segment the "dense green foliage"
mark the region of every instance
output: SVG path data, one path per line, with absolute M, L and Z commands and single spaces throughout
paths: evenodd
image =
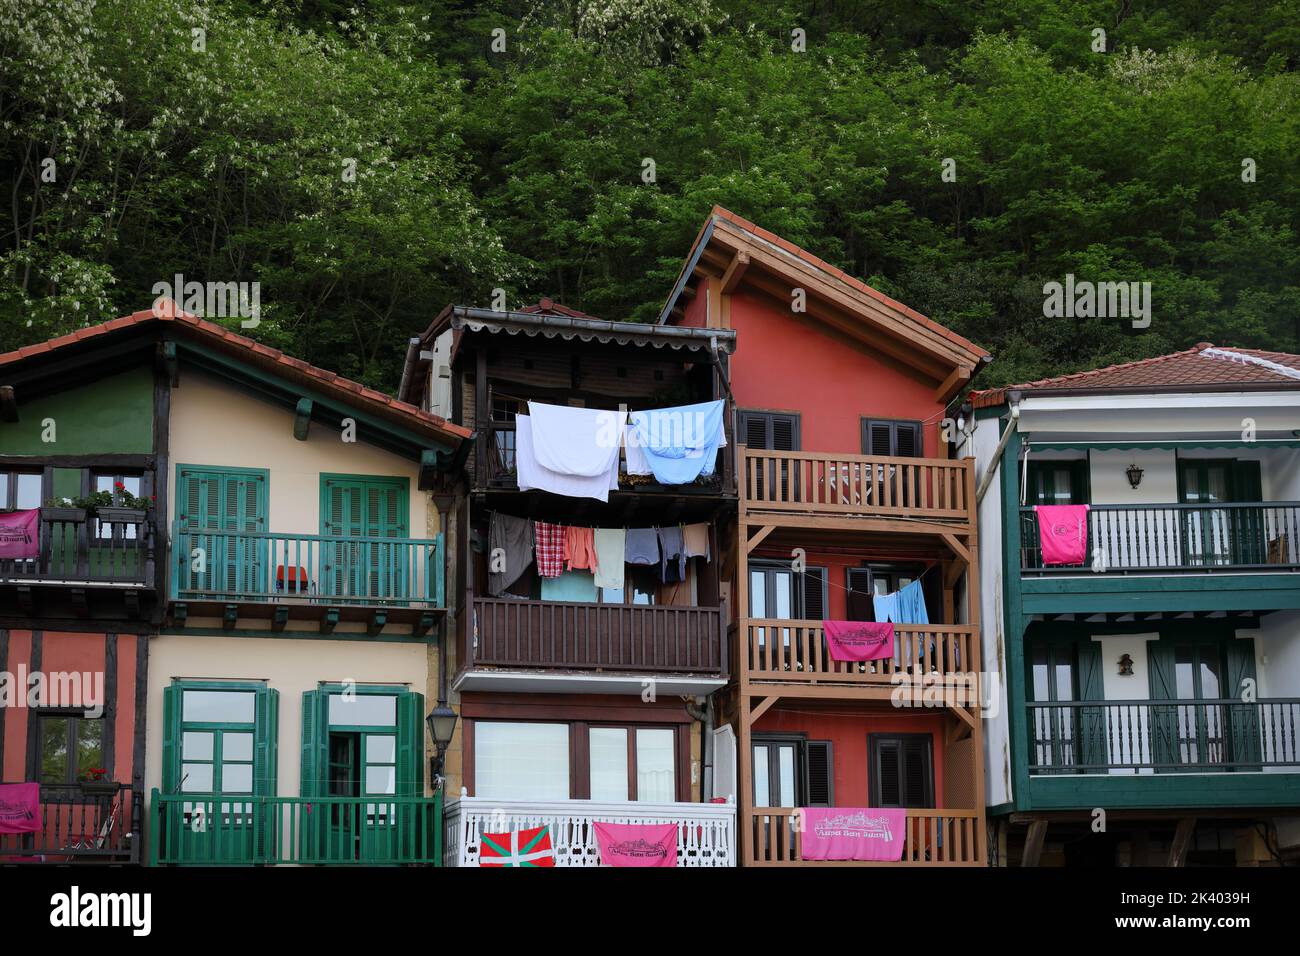
M 407 6 L 386 0 L 0 0 L 0 169 L 6 202 L 0 233 L 0 351 L 149 306 L 153 284 L 172 278 L 261 282 L 262 322 L 253 336 L 381 388 L 395 385 L 406 340 L 449 301 L 485 304 L 496 287 L 516 306 L 545 295 L 606 318 L 647 320 L 657 314 L 708 208 L 718 202 L 813 251 L 982 344 L 996 355 L 982 386 L 1162 353 L 1203 340 L 1300 352 L 1300 14 L 1295 0 L 1001 0 L 804 0 L 440 0 Z M 1141 331 L 1118 319 L 1044 319 L 1043 282 L 1078 278 L 1152 282 L 1152 325 Z M 806 34 L 806 51 L 792 50 L 794 29 Z M 654 160 L 654 182 L 643 181 L 644 160 Z

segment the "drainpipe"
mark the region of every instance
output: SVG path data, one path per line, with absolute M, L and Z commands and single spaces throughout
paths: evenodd
M 713 719 L 712 694 L 704 698 L 703 706 L 699 705 L 697 697 L 686 698 L 685 711 L 694 719 L 703 723 L 701 771 L 701 802 L 707 802 L 711 792 L 713 765 L 712 743 Z
M 1011 391 L 1008 396 L 1010 404 L 1010 421 L 1003 433 L 992 457 L 978 486 L 976 495 L 977 507 L 981 502 L 991 484 L 994 473 L 999 464 L 1012 435 L 1017 430 L 1020 413 L 1021 392 L 1017 391 Z

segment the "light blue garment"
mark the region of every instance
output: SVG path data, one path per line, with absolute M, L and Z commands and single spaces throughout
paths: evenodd
M 701 475 L 712 475 L 722 432 L 723 400 L 697 404 L 636 412 L 629 416 L 637 438 L 658 483 L 666 485 L 688 484 Z
M 594 575 L 586 571 L 568 571 L 555 578 L 541 578 L 541 599 L 547 601 L 561 601 L 594 603 L 597 599 L 597 592 Z
M 929 625 L 929 620 L 923 592 L 919 579 L 910 583 L 898 591 L 885 595 L 875 595 L 873 599 L 876 621 L 903 624 L 912 624 Z

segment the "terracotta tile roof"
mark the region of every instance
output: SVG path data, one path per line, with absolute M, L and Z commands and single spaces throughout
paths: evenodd
M 589 319 L 595 321 L 600 321 L 599 317 L 573 309 L 555 302 L 549 297 L 543 297 L 538 303 L 518 309 L 519 313 L 538 314 L 576 318 Z
M 1291 389 L 1300 389 L 1300 355 L 1201 343 L 1190 349 L 1152 358 L 1000 388 L 971 392 L 972 407 L 979 408 L 1005 404 L 1008 391 L 1085 393 L 1094 392 L 1135 393 L 1172 390 L 1186 391 L 1201 388 L 1216 390 L 1238 386 L 1257 391 L 1260 386 Z M 1296 376 L 1270 368 L 1269 364 L 1295 370 Z
M 892 298 L 795 244 L 720 206 L 714 205 L 709 218 L 724 220 L 760 239 L 776 246 L 839 281 L 912 319 L 969 354 L 977 361 L 987 356 L 986 350 L 912 308 Z M 703 228 L 692 247 L 692 253 L 703 234 Z
M 387 395 L 236 333 L 219 325 L 178 309 L 173 304 L 156 315 L 151 309 L 138 312 L 0 355 L 0 368 L 101 336 L 154 323 L 172 323 L 189 334 L 230 352 L 241 353 L 240 358 L 289 380 L 313 386 L 355 405 L 363 406 L 386 418 L 455 445 L 472 434 L 470 430 Z

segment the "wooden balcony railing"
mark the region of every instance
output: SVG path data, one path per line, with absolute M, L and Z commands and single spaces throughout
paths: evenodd
M 1224 570 L 1288 570 L 1300 568 L 1300 503 L 1292 502 L 1118 505 L 1092 505 L 1088 514 L 1088 555 L 1081 565 L 1043 566 L 1037 515 L 1032 507 L 1021 508 L 1021 568 L 1026 575 L 1141 572 L 1210 572 Z
M 973 809 L 908 809 L 902 855 L 899 861 L 884 862 L 803 860 L 802 855 L 802 834 L 796 822 L 799 811 L 793 808 L 758 807 L 749 812 L 746 827 L 747 840 L 744 849 L 744 865 L 861 866 L 911 866 L 940 867 L 981 865 L 984 859 L 980 825 L 983 813 Z
M 748 510 L 897 518 L 907 517 L 949 522 L 969 522 L 973 520 L 973 502 L 970 488 L 972 461 L 777 451 L 743 448 L 740 470 L 741 489 Z
M 53 517 L 43 508 L 39 523 L 39 556 L 30 560 L 0 559 L 0 583 L 44 583 L 152 586 L 154 579 L 154 522 L 147 517 L 125 520 L 109 520 L 70 509 L 57 509 Z
M 439 608 L 444 606 L 444 577 L 443 536 L 427 539 L 218 531 L 186 529 L 177 524 L 173 532 L 173 564 L 171 572 L 171 598 L 176 601 L 248 601 L 274 603 L 298 602 L 369 607 Z
M 84 790 L 79 784 L 41 786 L 38 830 L 32 833 L 0 834 L 0 864 L 19 863 L 139 863 L 143 818 L 140 794 L 125 786 L 109 792 Z
M 590 669 L 648 672 L 723 674 L 727 658 L 719 607 L 624 605 L 476 597 L 474 603 L 476 632 L 468 650 L 466 667 L 481 666 L 561 669 Z
M 895 686 L 907 680 L 965 688 L 972 698 L 977 697 L 980 650 L 977 629 L 969 625 L 895 625 L 895 656 L 867 662 L 844 662 L 831 659 L 821 621 L 773 619 L 747 619 L 742 632 L 746 635 L 741 664 L 750 680 L 798 683 Z
M 1300 698 L 1244 700 L 1236 699 L 1176 700 L 1078 701 L 1027 704 L 1031 741 L 1030 773 L 1042 775 L 1115 773 L 1244 772 L 1278 768 L 1300 768 Z
M 150 865 L 238 865 L 245 864 L 346 865 L 441 865 L 441 797 L 368 796 L 364 797 L 284 797 L 165 795 L 152 790 L 150 817 Z
M 643 824 L 678 824 L 677 866 L 682 867 L 728 867 L 736 865 L 736 808 L 734 804 L 621 802 L 610 803 L 587 800 L 527 801 L 467 797 L 463 789 L 461 798 L 448 801 L 445 810 L 445 866 L 477 867 L 482 834 L 549 826 L 556 867 L 599 867 L 601 855 L 592 823 Z

